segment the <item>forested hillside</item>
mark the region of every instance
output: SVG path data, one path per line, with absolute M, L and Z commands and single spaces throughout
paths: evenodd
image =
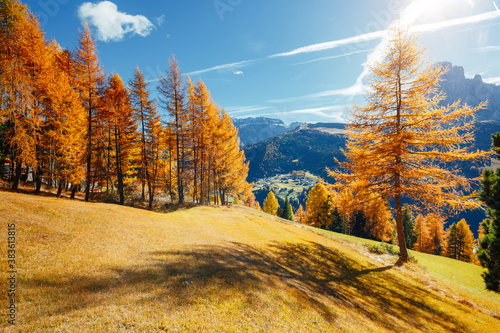
M 342 161 L 344 157 L 340 149 L 345 147 L 345 136 L 342 134 L 329 134 L 316 129 L 310 129 L 308 125 L 291 132 L 286 133 L 269 139 L 254 145 L 243 148 L 247 159 L 250 162 L 248 178 L 250 182 L 265 177 L 288 173 L 295 170 L 304 170 L 316 175 L 327 178 L 326 167 L 333 168 L 335 165 L 334 157 Z
M 331 123 L 306 124 L 297 129 L 244 148 L 245 154 L 250 163 L 248 177 L 249 181 L 254 181 L 258 179 L 299 170 L 303 170 L 324 178 L 329 178 L 325 168 L 333 169 L 337 167 L 336 158 L 342 162 L 345 158 L 340 149 L 344 149 L 346 137 L 343 132 L 344 124 Z M 500 131 L 500 121 L 482 121 L 474 124 L 475 147 L 482 150 L 492 150 L 491 134 Z M 479 167 L 475 164 L 462 164 L 462 170 L 476 178 L 480 172 Z M 484 165 L 479 166 L 489 166 L 490 161 L 486 161 Z

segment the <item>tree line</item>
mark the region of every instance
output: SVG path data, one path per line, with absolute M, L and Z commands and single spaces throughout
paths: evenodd
M 152 96 L 141 70 L 137 67 L 127 85 L 118 74 L 106 75 L 100 63 L 95 43 L 88 25 L 83 26 L 77 48 L 73 51 L 62 49 L 55 40 L 47 41 L 38 21 L 25 5 L 16 0 L 2 0 L 0 9 L 0 93 L 2 97 L 0 108 L 0 159 L 2 166 L 10 165 L 8 176 L 13 190 L 17 190 L 21 179 L 32 175 L 35 185 L 35 192 L 39 193 L 44 182 L 50 187 L 58 186 L 58 197 L 64 189 L 70 189 L 72 199 L 78 191 L 84 191 L 88 202 L 94 192 L 117 193 L 119 203 L 124 205 L 126 189 L 138 186 L 142 201 L 148 199 L 149 207 L 153 206 L 154 198 L 162 192 L 182 205 L 187 199 L 200 204 L 218 203 L 225 205 L 231 196 L 240 195 L 246 205 L 254 205 L 254 197 L 247 182 L 248 164 L 240 147 L 236 129 L 227 113 L 214 102 L 206 86 L 202 81 L 194 82 L 182 73 L 175 57 L 171 58 L 168 69 L 159 78 L 157 87 L 158 101 Z M 169 116 L 164 119 L 159 115 L 159 109 Z

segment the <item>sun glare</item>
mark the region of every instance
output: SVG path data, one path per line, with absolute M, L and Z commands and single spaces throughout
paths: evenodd
M 413 25 L 417 19 L 421 17 L 425 17 L 427 14 L 446 13 L 460 5 L 467 5 L 473 8 L 474 4 L 473 0 L 442 0 L 438 1 L 432 0 L 415 0 L 402 11 L 400 21 L 405 25 Z

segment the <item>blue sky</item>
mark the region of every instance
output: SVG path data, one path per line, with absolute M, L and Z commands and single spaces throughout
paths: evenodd
M 139 66 L 155 91 L 155 79 L 168 68 L 168 61 L 174 53 L 184 73 L 188 73 L 193 80 L 202 79 L 207 85 L 215 101 L 233 117 L 263 116 L 281 119 L 285 122 L 344 122 L 346 111 L 354 102 L 363 104 L 362 79 L 366 72 L 364 64 L 378 60 L 384 45 L 384 30 L 398 19 L 411 26 L 420 35 L 420 45 L 428 47 L 430 61 L 450 61 L 465 68 L 466 76 L 482 75 L 486 82 L 500 83 L 500 12 L 494 0 L 358 0 L 344 1 L 322 0 L 154 0 L 77 1 L 73 0 L 38 0 L 25 2 L 39 18 L 48 38 L 55 38 L 63 48 L 72 49 L 76 47 L 82 21 L 88 21 L 98 42 L 99 55 L 106 72 L 120 74 L 125 81 L 129 80 L 135 67 Z

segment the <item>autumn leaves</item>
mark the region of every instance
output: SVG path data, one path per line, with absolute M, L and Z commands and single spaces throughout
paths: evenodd
M 19 1 L 2 1 L 0 35 L 0 89 L 2 96 L 0 115 L 7 154 L 16 171 L 11 173 L 12 188 L 17 189 L 22 172 L 35 174 L 36 192 L 40 191 L 42 183 L 59 186 L 58 195 L 66 187 L 72 187 L 72 197 L 80 189 L 85 189 L 85 200 L 90 200 L 93 192 L 117 195 L 119 204 L 124 204 L 127 188 L 141 193 L 141 199 L 146 200 L 146 186 L 149 207 L 153 206 L 154 198 L 161 193 L 182 204 L 188 196 L 194 203 L 207 204 L 212 202 L 227 203 L 230 196 L 240 194 L 248 205 L 253 203 L 251 187 L 246 181 L 248 165 L 240 148 L 236 129 L 228 115 L 213 101 L 203 82 L 192 83 L 189 78 L 185 80 L 175 59 L 171 60 L 170 67 L 158 83 L 159 105 L 169 115 L 162 122 L 157 105 L 140 70 L 136 69 L 127 86 L 118 74 L 105 75 L 89 28 L 85 25 L 75 52 L 61 49 L 55 41 L 47 42 L 36 18 Z
M 342 164 L 344 171 L 337 171 L 330 173 L 337 181 L 337 187 L 350 190 L 354 195 L 353 200 L 355 204 L 364 205 L 364 201 L 374 199 L 366 193 L 393 200 L 395 206 L 397 234 L 400 248 L 400 264 L 408 260 L 402 220 L 402 200 L 407 199 L 420 203 L 420 207 L 429 210 L 448 209 L 454 211 L 479 207 L 480 203 L 474 199 L 475 193 L 465 196 L 463 191 L 469 190 L 469 180 L 454 170 L 445 167 L 444 163 L 456 161 L 475 160 L 485 157 L 489 153 L 478 151 L 469 151 L 468 147 L 474 138 L 469 131 L 474 119 L 474 112 L 485 105 L 481 104 L 477 107 L 461 106 L 458 102 L 446 107 L 440 106 L 445 97 L 436 91 L 442 74 L 447 69 L 434 66 L 425 61 L 425 52 L 417 46 L 416 38 L 399 26 L 390 30 L 389 41 L 383 61 L 374 65 L 371 69 L 365 106 L 355 106 L 348 124 L 347 162 Z

